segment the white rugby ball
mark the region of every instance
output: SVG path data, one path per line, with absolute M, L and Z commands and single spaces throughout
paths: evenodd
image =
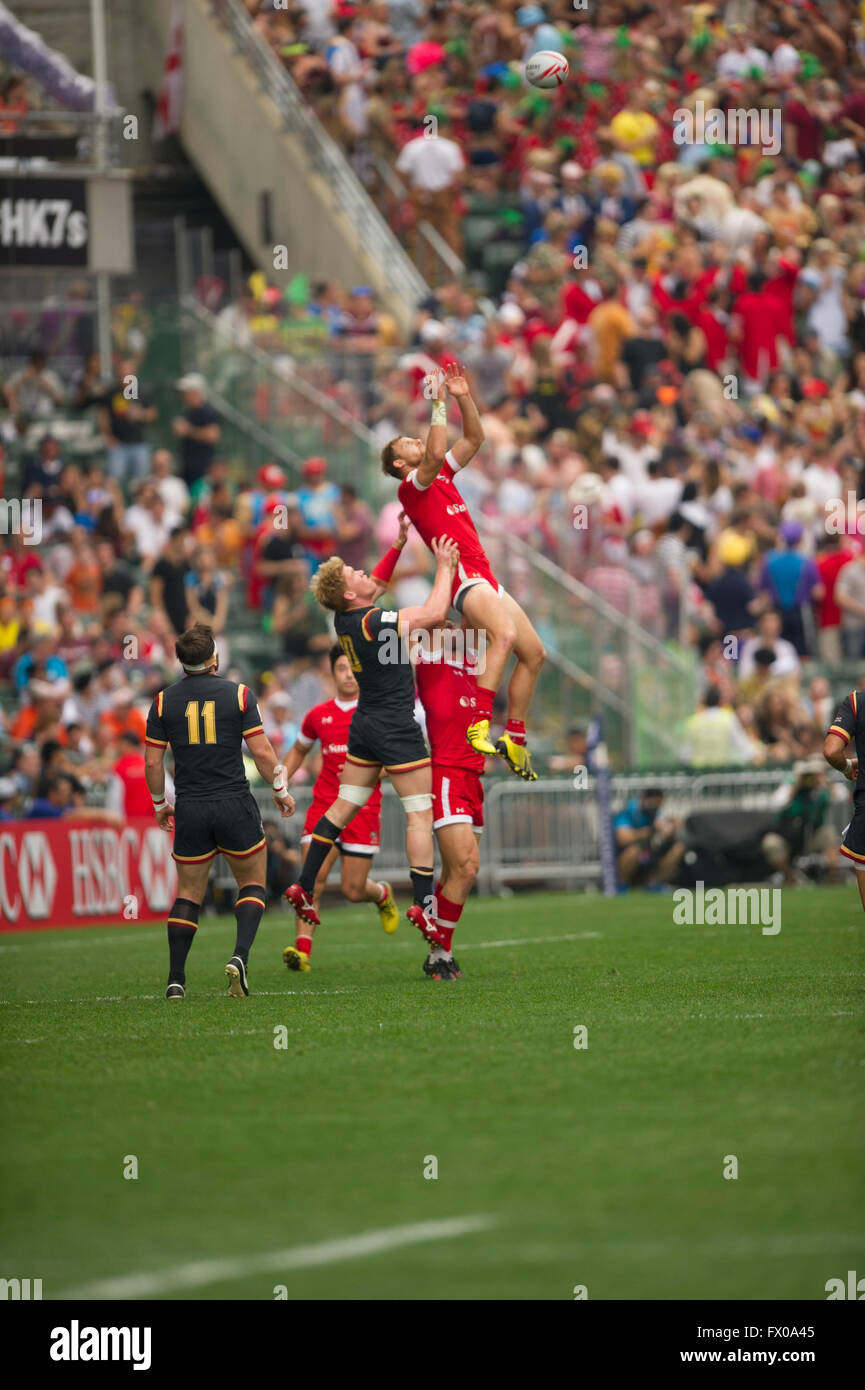
M 571 486 L 568 493 L 569 500 L 575 504 L 592 505 L 601 501 L 604 491 L 604 483 L 602 477 L 594 472 L 587 472 L 580 475 Z
M 531 55 L 525 65 L 525 78 L 533 86 L 544 89 L 556 88 L 566 81 L 569 71 L 568 61 L 563 54 L 550 50 L 544 50 Z

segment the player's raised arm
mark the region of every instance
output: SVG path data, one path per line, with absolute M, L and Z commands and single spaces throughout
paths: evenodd
M 459 551 L 455 542 L 445 537 L 432 539 L 432 550 L 436 560 L 436 573 L 432 590 L 424 605 L 400 609 L 400 633 L 405 633 L 430 626 L 444 620 L 450 606 L 453 575 L 459 561 Z
M 399 534 L 390 549 L 382 558 L 371 572 L 370 577 L 376 584 L 376 591 L 374 597 L 378 598 L 388 587 L 395 568 L 406 542 L 410 523 L 405 511 L 401 511 L 399 515 Z
M 456 399 L 461 415 L 463 433 L 453 446 L 450 452 L 453 458 L 460 467 L 467 465 L 475 455 L 484 441 L 485 437 L 479 414 L 466 379 L 455 364 L 449 364 L 446 370 L 444 383 L 447 393 Z
M 437 368 L 425 377 L 425 395 L 434 392 L 430 428 L 427 438 L 424 456 L 417 469 L 417 480 L 422 488 L 429 487 L 441 469 L 447 450 L 447 398 L 445 388 L 445 374 Z

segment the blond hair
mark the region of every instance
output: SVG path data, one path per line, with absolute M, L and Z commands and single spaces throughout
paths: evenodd
M 311 588 L 316 601 L 323 607 L 332 611 L 346 611 L 345 592 L 344 561 L 338 556 L 333 556 L 319 566 L 311 582 Z

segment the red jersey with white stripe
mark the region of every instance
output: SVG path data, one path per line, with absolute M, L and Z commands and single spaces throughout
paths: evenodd
M 477 678 L 474 672 L 474 664 L 445 658 L 442 652 L 430 657 L 420 647 L 416 667 L 417 690 L 426 715 L 427 734 L 434 766 L 460 767 L 483 773 L 486 760 L 466 741 L 466 730 L 476 717 Z
M 417 469 L 413 469 L 400 483 L 398 497 L 402 507 L 429 548 L 435 537 L 449 537 L 459 546 L 460 563 L 469 567 L 478 566 L 488 571 L 489 563 L 466 504 L 454 482 L 454 478 L 460 467 L 448 450 L 441 470 L 431 484 L 424 489 L 417 482 Z
M 313 795 L 315 802 L 325 802 L 328 806 L 337 798 L 340 778 L 347 751 L 349 730 L 353 715 L 357 707 L 357 700 L 345 702 L 335 698 L 314 707 L 305 714 L 297 740 L 304 748 L 310 748 L 317 740 L 321 743 L 322 767 L 314 785 Z M 377 785 L 366 806 L 369 810 L 379 811 L 381 802 L 381 786 Z

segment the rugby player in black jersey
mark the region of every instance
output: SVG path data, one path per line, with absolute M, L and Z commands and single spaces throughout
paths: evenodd
M 211 627 L 198 622 L 176 640 L 175 651 L 185 673 L 180 680 L 158 692 L 149 711 L 146 729 L 145 774 L 159 828 L 174 833 L 173 857 L 177 865 L 178 895 L 167 919 L 170 965 L 166 999 L 181 1000 L 185 997 L 185 962 L 194 937 L 212 860 L 220 852 L 232 870 L 239 889 L 235 907 L 237 926 L 235 951 L 225 968 L 229 995 L 238 998 L 248 995 L 247 968 L 249 953 L 265 907 L 266 843 L 260 813 L 245 776 L 242 753 L 244 739 L 261 776 L 272 786 L 275 803 L 283 816 L 294 814 L 295 801 L 288 791 L 285 771 L 263 729 L 255 695 L 247 686 L 218 677 L 218 656 Z M 164 754 L 169 746 L 174 754 L 175 806 L 165 797 Z
M 433 588 L 424 605 L 388 611 L 374 606 L 374 600 L 386 588 L 386 581 L 346 565 L 339 556 L 332 557 L 318 568 L 312 586 L 317 602 L 334 613 L 337 640 L 347 656 L 359 687 L 358 704 L 350 726 L 347 753 L 336 800 L 316 824 L 299 881 L 288 888 L 286 896 L 303 922 L 320 924 L 313 898 L 317 874 L 343 829 L 370 797 L 384 767 L 402 803 L 407 816 L 406 849 L 415 900 L 406 915 L 431 945 L 441 945 L 438 930 L 428 911 L 433 892 L 434 858 L 430 757 L 414 715 L 415 689 L 408 640 L 409 633 L 442 622 L 449 607 L 451 586 L 459 557 L 457 544 L 445 538 L 432 542 L 437 567 Z

